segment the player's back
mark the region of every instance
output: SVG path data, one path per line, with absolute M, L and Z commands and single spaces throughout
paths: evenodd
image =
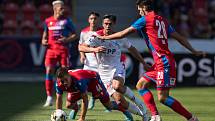
M 148 36 L 150 42 L 157 53 L 158 54 L 163 55 L 163 54 L 167 55 L 165 54 L 170 54 L 170 52 L 168 48 L 168 29 L 169 25 L 167 21 L 164 17 L 158 15 L 153 12 L 152 13 L 148 13 L 150 14 L 146 16 L 146 29 L 145 29 Z
M 140 18 L 132 25 L 139 33 L 144 38 L 149 49 L 151 51 L 154 58 L 155 59 L 160 57 L 163 55 L 172 55 L 168 47 L 168 35 L 172 32 L 174 32 L 174 30 L 168 23 L 167 19 L 163 17 L 158 15 L 155 12 L 151 11 L 153 12 L 149 12 L 147 15 L 143 16 Z
M 98 75 L 97 72 L 89 70 L 77 69 L 75 70 L 69 70 L 69 74 L 74 78 L 76 79 L 76 81 L 82 80 L 95 79 L 96 79 Z

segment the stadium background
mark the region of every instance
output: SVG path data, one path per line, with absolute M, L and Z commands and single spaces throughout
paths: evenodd
M 52 15 L 52 8 L 51 4 L 52 0 L 0 0 L 0 78 L 1 85 L 10 82 L 9 84 L 15 84 L 13 88 L 20 84 L 25 84 L 25 82 L 40 83 L 44 81 L 44 74 L 45 70 L 43 61 L 44 61 L 45 48 L 40 44 L 41 42 L 42 24 L 45 18 Z M 188 38 L 189 40 L 195 48 L 208 52 L 210 54 L 205 58 L 195 57 L 191 55 L 181 46 L 175 41 L 171 39 L 169 41 L 169 45 L 171 50 L 175 55 L 177 63 L 177 85 L 180 87 L 186 86 L 190 87 L 215 86 L 215 51 L 214 47 L 215 43 L 215 0 L 154 0 L 155 2 L 154 6 L 157 12 L 169 19 L 169 21 L 179 33 Z M 81 29 L 87 26 L 87 16 L 90 11 L 97 11 L 102 15 L 109 13 L 116 15 L 117 17 L 116 31 L 120 30 L 130 25 L 133 21 L 139 17 L 135 7 L 135 0 L 109 0 L 105 1 L 101 0 L 63 0 L 66 4 L 67 15 L 71 17 L 79 35 Z M 140 75 L 143 71 L 141 65 L 125 51 L 124 51 L 127 55 L 126 68 L 127 66 L 127 80 L 126 84 L 134 86 Z M 151 63 L 152 60 L 148 53 L 144 42 L 140 40 L 136 34 L 129 37 L 134 45 L 146 58 L 147 62 Z M 70 44 L 72 68 L 82 68 L 79 60 L 77 48 L 78 40 Z M 0 94 L 4 94 L 5 89 L 0 89 Z

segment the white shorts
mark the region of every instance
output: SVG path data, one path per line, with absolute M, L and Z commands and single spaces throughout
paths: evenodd
M 112 85 L 112 81 L 114 77 L 118 76 L 123 78 L 125 82 L 125 70 L 122 66 L 118 66 L 115 68 L 111 68 L 113 69 L 106 67 L 108 68 L 99 68 L 98 71 L 102 81 L 106 88 L 108 93 L 110 96 L 115 92 L 117 91 L 113 89 Z
M 84 65 L 83 69 L 85 70 L 89 70 L 93 71 L 98 72 L 98 67 L 91 66 L 85 65 Z

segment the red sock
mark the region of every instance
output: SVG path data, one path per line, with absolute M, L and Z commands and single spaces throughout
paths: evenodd
M 192 116 L 192 114 L 183 107 L 180 102 L 179 102 L 175 99 L 169 96 L 164 103 L 164 105 L 168 106 L 169 107 L 177 113 L 183 116 L 187 119 L 189 120 Z
M 158 115 L 158 111 L 155 103 L 154 100 L 153 96 L 150 90 L 146 89 L 143 89 L 138 91 L 145 103 L 147 107 L 150 111 L 152 116 L 154 115 Z
M 126 110 L 122 105 L 120 102 L 118 105 L 118 110 L 122 112 L 125 112 Z
M 54 87 L 53 83 L 54 84 L 53 80 L 53 76 L 52 76 L 48 74 L 46 74 L 46 78 L 45 82 L 46 92 L 47 96 L 52 96 L 53 92 L 53 85 Z

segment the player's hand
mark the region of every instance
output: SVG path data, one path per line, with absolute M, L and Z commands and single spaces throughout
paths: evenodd
M 205 57 L 206 56 L 206 52 L 200 51 L 193 51 L 192 54 L 194 54 L 196 56 L 200 56 Z
M 150 65 L 146 63 L 144 63 L 143 66 L 144 70 L 147 71 L 151 68 L 151 65 Z
M 60 36 L 60 38 L 55 42 L 58 43 L 66 43 L 67 42 L 67 38 L 64 36 Z
M 106 50 L 107 49 L 103 46 L 99 46 L 99 47 L 94 48 L 94 52 L 96 53 L 105 52 Z
M 47 39 L 43 39 L 42 41 L 42 45 L 47 46 L 48 44 L 48 40 Z
M 86 57 L 85 56 L 81 56 L 80 59 L 80 61 L 83 65 L 86 59 Z

